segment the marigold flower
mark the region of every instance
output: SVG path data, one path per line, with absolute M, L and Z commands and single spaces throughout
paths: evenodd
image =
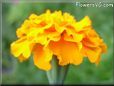
M 29 18 L 25 20 L 21 27 L 17 29 L 16 33 L 17 33 L 18 40 L 12 43 L 11 46 L 11 53 L 21 61 L 27 60 L 31 55 L 32 54 L 33 54 L 34 64 L 39 68 L 45 70 L 50 70 L 51 68 L 51 66 L 50 61 L 52 60 L 52 56 L 55 55 L 56 55 L 58 60 L 59 60 L 59 65 L 63 66 L 69 64 L 73 64 L 78 65 L 82 63 L 85 56 L 86 57 L 91 61 L 89 62 L 98 64 L 100 60 L 100 57 L 102 53 L 106 52 L 107 48 L 105 43 L 103 41 L 95 31 L 92 26 L 92 23 L 88 16 L 86 16 L 80 21 L 75 20 L 75 18 L 68 13 L 63 13 L 63 15 L 61 11 L 56 11 L 52 13 L 48 10 L 47 9 L 46 13 L 40 14 L 42 15 L 31 14 Z

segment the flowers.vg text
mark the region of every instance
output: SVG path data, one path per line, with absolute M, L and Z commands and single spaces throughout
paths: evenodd
M 95 2 L 97 3 L 85 3 L 77 2 L 74 4 L 78 7 L 113 7 L 113 4 L 109 3 Z

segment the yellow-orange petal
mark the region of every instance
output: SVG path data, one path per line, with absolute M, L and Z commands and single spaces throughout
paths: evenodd
M 96 48 L 92 48 L 85 46 L 84 45 L 82 49 L 84 56 L 87 56 L 91 63 L 95 63 L 100 56 L 101 52 L 101 48 L 97 47 Z
M 83 38 L 83 34 L 74 33 L 70 35 L 69 35 L 66 33 L 64 33 L 64 40 L 72 42 L 80 42 Z
M 31 14 L 29 17 L 29 19 L 33 20 L 39 17 L 35 14 Z
M 18 38 L 25 36 L 29 31 L 30 29 L 30 25 L 31 25 L 29 20 L 26 19 L 23 24 L 22 24 L 20 28 L 17 29 L 16 33 Z
M 31 48 L 33 47 L 31 47 L 29 42 L 24 38 L 22 38 L 16 41 L 11 44 L 11 53 L 16 57 L 20 56 L 21 54 L 26 58 L 28 58 L 29 57 L 31 53 Z
M 56 42 L 50 42 L 50 44 L 49 45 L 51 50 L 53 51 L 54 55 L 56 55 L 59 60 L 59 64 L 62 65 L 66 65 L 70 63 L 77 65 L 81 64 L 83 59 L 82 54 L 80 53 L 78 48 L 76 44 L 71 42 L 65 41 L 62 39 L 60 41 Z
M 34 48 L 33 52 L 34 56 L 33 60 L 34 58 L 34 64 L 39 68 L 47 71 L 51 69 L 51 65 L 50 62 L 52 58 L 52 54 L 53 55 L 51 51 L 47 48 L 43 49 L 43 46 L 39 44 L 37 44 Z
M 83 45 L 90 47 L 99 47 L 100 43 L 99 42 L 99 38 L 97 37 L 92 37 L 91 36 L 84 38 L 82 41 Z
M 66 20 L 66 22 L 71 24 L 77 21 L 76 20 L 76 19 L 68 13 L 64 13 L 63 16 L 65 22 Z
M 62 33 L 66 28 L 55 23 L 54 26 L 55 24 L 55 29 L 57 32 Z
M 88 29 L 86 27 L 88 27 L 91 26 L 91 21 L 88 16 L 86 16 L 81 21 L 77 22 L 74 24 L 74 27 L 75 27 L 75 31 L 79 32 L 80 31 Z M 85 28 L 86 28 L 86 29 Z
M 28 59 L 26 58 L 21 54 L 18 58 L 20 62 L 22 62 Z
M 106 44 L 102 41 L 101 43 L 100 41 L 100 48 L 102 49 L 102 53 L 106 53 L 107 52 L 107 48 Z
M 101 57 L 99 56 L 96 61 L 95 64 L 98 65 L 101 59 Z

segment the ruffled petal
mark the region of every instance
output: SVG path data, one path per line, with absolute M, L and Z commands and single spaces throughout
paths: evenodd
M 87 29 L 87 27 L 91 27 L 91 21 L 88 16 L 85 16 L 81 21 L 77 22 L 74 24 L 75 30 L 77 32 L 79 32 Z
M 98 65 L 101 59 L 100 55 L 95 62 L 96 65 Z
M 105 43 L 104 43 L 102 39 L 100 43 L 100 48 L 102 49 L 102 53 L 106 53 L 107 51 L 107 47 Z
M 52 54 L 53 55 L 51 51 L 47 48 L 43 49 L 43 46 L 39 44 L 37 44 L 34 48 L 33 52 L 34 56 L 34 63 L 37 67 L 41 69 L 46 70 L 46 71 L 51 69 L 51 65 L 50 62 L 52 58 Z
M 28 58 L 30 56 L 32 49 L 33 45 L 31 44 L 30 46 L 30 43 L 24 38 L 22 38 L 18 40 L 17 41 L 12 43 L 11 46 L 11 53 L 16 57 L 20 56 L 22 53 L 23 57 Z
M 59 64 L 62 65 L 66 65 L 70 63 L 72 63 L 76 65 L 80 65 L 78 64 L 82 63 L 83 58 L 81 53 L 80 53 L 78 48 L 76 44 L 71 42 L 65 41 L 62 39 L 60 41 L 56 42 L 50 42 L 50 46 L 49 44 L 51 50 L 53 51 L 54 55 L 56 55 L 59 60 Z
M 73 33 L 69 35 L 66 33 L 64 33 L 64 40 L 72 42 L 80 42 L 83 38 L 84 37 L 83 34 Z
M 100 56 L 101 52 L 101 48 L 98 47 L 94 48 L 90 48 L 86 46 L 83 46 L 82 51 L 83 55 L 86 56 L 87 56 L 91 63 L 95 63 Z
M 20 62 L 22 62 L 28 59 L 26 58 L 21 54 L 18 58 Z
M 16 33 L 18 38 L 20 38 L 27 35 L 27 34 L 30 30 L 31 22 L 29 20 L 25 20 L 23 24 L 22 24 L 20 28 L 17 29 Z

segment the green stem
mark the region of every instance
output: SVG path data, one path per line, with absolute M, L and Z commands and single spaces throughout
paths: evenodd
M 67 73 L 68 67 L 69 66 L 59 66 L 58 63 L 57 59 L 54 55 L 54 57 L 52 61 L 52 69 L 48 71 L 47 70 L 47 75 L 49 83 L 49 84 L 53 85 L 51 84 L 63 84 L 64 81 Z
M 67 66 L 59 67 L 59 73 L 58 82 L 59 84 L 63 84 L 66 77 L 66 73 L 67 75 L 69 65 Z

